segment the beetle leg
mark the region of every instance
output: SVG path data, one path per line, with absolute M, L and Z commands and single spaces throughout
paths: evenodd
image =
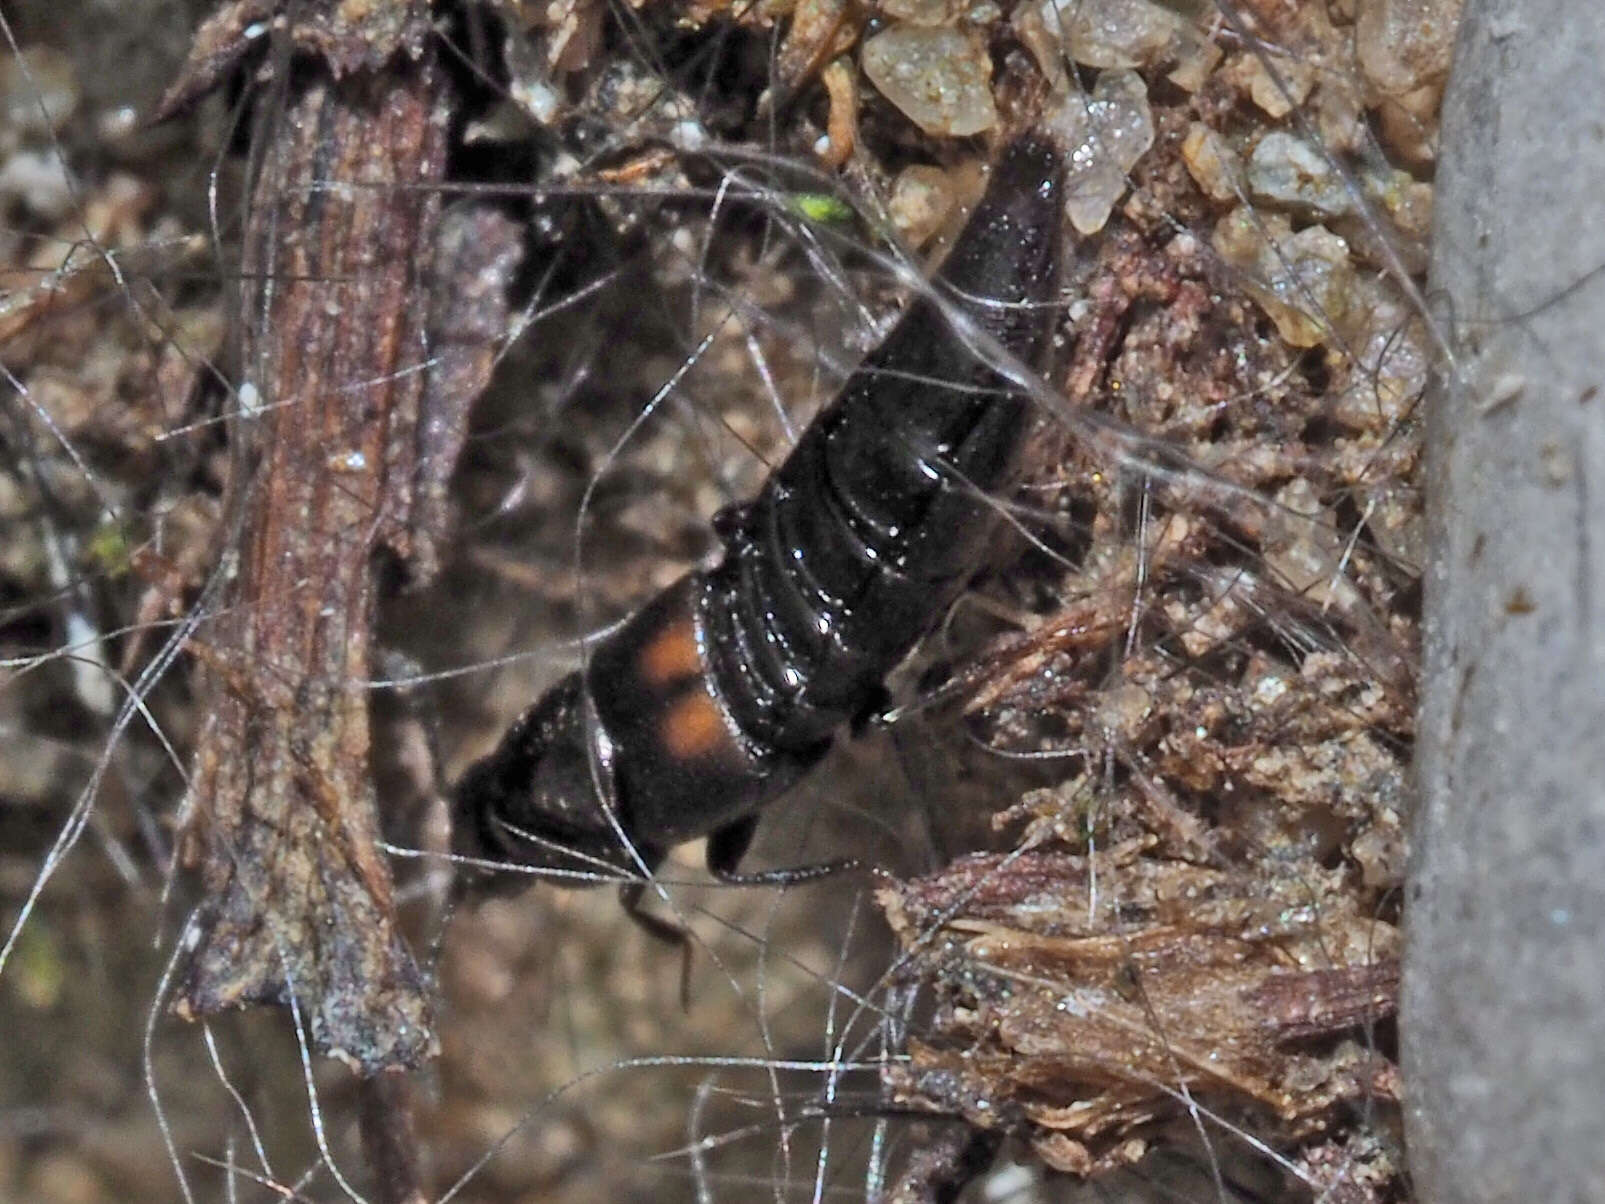
M 654 939 L 679 949 L 681 956 L 680 1003 L 683 1011 L 689 1011 L 693 944 L 688 930 L 677 923 L 664 919 L 645 910 L 642 905 L 648 885 L 644 880 L 621 885 L 619 892 L 620 903 L 628 918 Z
M 758 816 L 754 815 L 719 827 L 707 838 L 706 863 L 710 874 L 722 883 L 741 886 L 786 886 L 814 880 L 859 867 L 859 861 L 849 858 L 815 864 L 741 873 L 737 867 L 750 846 L 758 824 Z

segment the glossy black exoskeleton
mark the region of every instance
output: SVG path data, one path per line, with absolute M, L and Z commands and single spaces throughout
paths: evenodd
M 709 870 L 732 879 L 762 809 L 822 757 L 836 729 L 878 699 L 882 681 L 961 594 L 996 529 L 998 508 L 989 495 L 1009 481 L 1030 420 L 1030 404 L 957 336 L 939 304 L 922 296 L 813 422 L 755 499 L 722 522 L 723 555 L 712 570 L 691 572 L 590 648 L 586 667 L 564 678 L 510 728 L 497 750 L 467 770 L 454 795 L 455 843 L 460 853 L 528 867 L 575 871 L 650 872 L 676 843 L 708 835 Z M 1064 169 L 1062 152 L 1047 139 L 1026 133 L 1011 143 L 994 166 L 987 189 L 932 285 L 949 303 L 1027 363 L 1040 359 L 1048 339 L 1056 286 Z

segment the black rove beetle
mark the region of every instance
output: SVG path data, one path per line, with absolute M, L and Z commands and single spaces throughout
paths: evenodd
M 718 878 L 745 882 L 794 880 L 809 870 L 738 875 L 760 811 L 822 758 L 836 729 L 875 704 L 884 678 L 940 619 L 969 581 L 999 521 L 989 494 L 1009 481 L 1031 420 L 1031 403 L 966 346 L 931 299 L 921 297 L 816 418 L 755 498 L 722 521 L 723 555 L 712 569 L 690 572 L 589 648 L 585 667 L 561 679 L 509 729 L 497 749 L 465 772 L 453 799 L 457 852 L 539 870 L 639 873 L 655 869 L 673 845 L 707 835 L 707 867 Z M 988 188 L 932 284 L 949 302 L 1026 363 L 1042 359 L 1054 312 L 1064 182 L 1064 153 L 1046 136 L 1027 133 L 1012 140 L 993 167 Z M 632 910 L 641 888 L 625 888 Z

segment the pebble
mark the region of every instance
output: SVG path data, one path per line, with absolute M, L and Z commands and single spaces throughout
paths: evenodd
M 907 24 L 893 26 L 866 40 L 862 52 L 862 65 L 866 75 L 885 98 L 929 135 L 963 137 L 985 132 L 998 124 L 998 114 L 991 91 L 991 61 L 983 42 L 958 29 Z

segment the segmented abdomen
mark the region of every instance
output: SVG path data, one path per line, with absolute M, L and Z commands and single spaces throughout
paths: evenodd
M 814 746 L 873 701 L 884 677 L 943 614 L 971 576 L 997 523 L 996 503 L 987 495 L 1009 479 L 1029 421 L 1030 403 L 970 349 L 931 298 L 920 298 L 806 431 L 728 536 L 723 560 L 701 583 L 699 601 L 715 688 L 744 732 L 760 742 L 793 752 Z M 1012 144 L 994 168 L 989 189 L 934 282 L 944 297 L 1017 356 L 1035 361 L 1047 335 L 1055 285 L 1062 168 L 1059 152 L 1029 135 Z

